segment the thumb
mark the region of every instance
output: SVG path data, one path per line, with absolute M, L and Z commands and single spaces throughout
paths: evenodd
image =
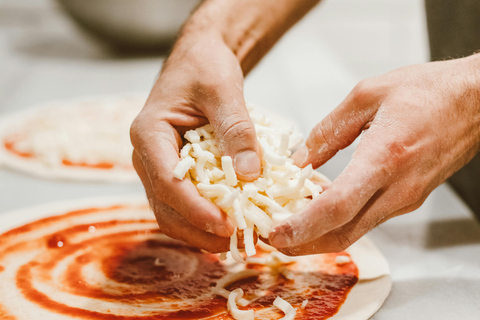
M 243 96 L 224 102 L 217 108 L 205 108 L 204 112 L 215 132 L 219 149 L 222 155 L 230 156 L 233 160 L 233 164 L 238 178 L 245 181 L 253 181 L 259 177 L 261 168 L 260 151 L 259 145 L 256 134 L 255 128 L 247 110 Z
M 294 163 L 298 166 L 303 167 L 311 163 L 314 168 L 317 168 L 326 162 L 335 155 L 338 151 L 343 149 L 350 145 L 369 125 L 376 113 L 380 104 L 381 94 L 371 86 L 369 81 L 364 80 L 355 87 L 340 105 L 329 114 L 319 123 L 313 128 L 308 137 L 304 146 L 297 150 L 292 156 Z

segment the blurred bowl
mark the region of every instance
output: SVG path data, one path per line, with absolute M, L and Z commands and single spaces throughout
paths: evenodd
M 117 47 L 142 50 L 147 49 L 164 48 L 173 42 L 176 34 L 193 9 L 197 6 L 200 0 L 56 0 L 61 6 L 73 19 L 81 27 L 99 38 Z

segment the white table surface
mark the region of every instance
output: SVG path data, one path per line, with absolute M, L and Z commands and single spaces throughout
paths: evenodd
M 387 222 L 371 232 L 370 236 L 385 255 L 390 264 L 394 283 L 392 291 L 382 308 L 372 319 L 480 319 L 480 227 L 469 210 L 447 185 L 442 185 L 432 193 L 423 206 L 414 212 Z M 26 6 L 0 5 L 0 116 L 27 108 L 31 105 L 52 100 L 135 91 L 149 91 L 156 77 L 162 61 L 161 57 L 124 57 L 112 54 L 80 33 L 51 5 L 31 5 Z M 306 25 L 301 25 L 287 36 L 252 74 L 246 82 L 246 95 L 248 100 L 276 111 L 295 120 L 305 134 L 345 96 L 357 80 L 325 44 L 318 40 Z M 54 201 L 106 195 L 138 193 L 143 189 L 139 184 L 98 184 L 63 182 L 38 179 L 0 168 L 0 214 L 11 210 Z M 346 165 L 353 149 L 348 147 L 320 170 L 333 179 Z

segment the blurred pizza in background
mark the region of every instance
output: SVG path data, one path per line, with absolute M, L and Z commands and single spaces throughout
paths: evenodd
M 146 95 L 138 94 L 130 94 L 116 97 L 108 97 L 86 98 L 79 100 L 47 103 L 7 117 L 0 123 L 0 163 L 10 168 L 26 173 L 47 178 L 55 178 L 75 180 L 100 181 L 139 181 L 131 163 L 132 148 L 129 137 L 129 129 L 133 120 L 145 103 Z

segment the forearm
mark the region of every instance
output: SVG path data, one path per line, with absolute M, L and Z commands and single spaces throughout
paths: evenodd
M 298 21 L 321 0 L 241 0 L 237 1 L 227 0 L 207 0 L 192 16 L 185 25 L 178 40 L 176 47 L 194 40 L 200 34 L 216 37 L 227 45 L 237 58 L 242 68 L 244 75 L 248 73 L 272 47 L 286 31 Z

